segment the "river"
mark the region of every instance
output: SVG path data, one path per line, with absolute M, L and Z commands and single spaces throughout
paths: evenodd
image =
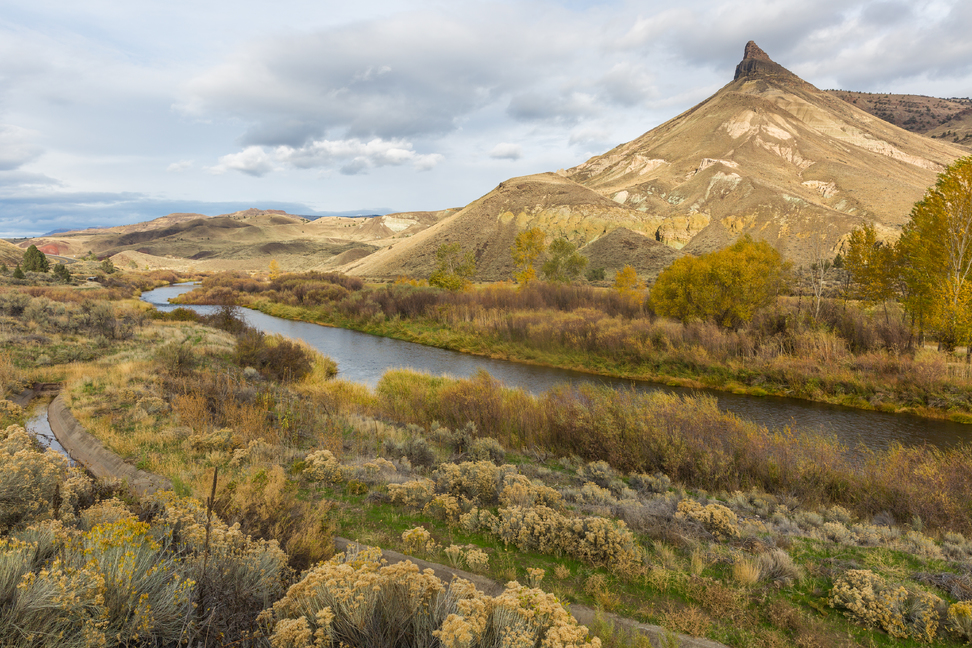
M 738 395 L 719 391 L 672 387 L 649 382 L 609 378 L 580 372 L 487 358 L 349 330 L 278 318 L 250 309 L 240 309 L 248 324 L 262 331 L 302 340 L 337 362 L 340 378 L 374 387 L 388 369 L 409 368 L 435 375 L 447 375 L 462 378 L 483 370 L 507 385 L 522 388 L 534 394 L 541 393 L 559 384 L 596 383 L 618 388 L 686 394 L 708 394 L 716 398 L 720 408 L 772 429 L 792 428 L 797 432 L 836 435 L 846 445 L 882 449 L 897 441 L 910 446 L 928 444 L 944 448 L 967 442 L 972 436 L 972 426 L 908 415 L 869 411 L 790 398 Z M 192 289 L 192 284 L 177 284 L 142 293 L 142 299 L 161 310 L 171 310 L 177 307 L 167 301 Z M 203 314 L 215 310 L 214 306 L 190 306 Z

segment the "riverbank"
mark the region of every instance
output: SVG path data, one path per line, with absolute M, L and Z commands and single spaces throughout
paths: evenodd
M 492 295 L 492 304 L 453 303 L 455 298 L 437 296 L 434 291 L 405 285 L 361 290 L 355 294 L 308 305 L 294 304 L 293 294 L 278 290 L 226 290 L 225 282 L 215 281 L 180 298 L 181 303 L 210 304 L 232 298 L 239 304 L 276 317 L 338 327 L 480 356 L 617 378 L 641 380 L 671 386 L 712 389 L 740 395 L 786 397 L 865 410 L 911 415 L 966 424 L 972 423 L 972 385 L 965 372 L 953 372 L 943 354 L 925 350 L 914 353 L 899 353 L 880 348 L 880 339 L 854 343 L 869 350 L 852 354 L 849 343 L 828 330 L 802 330 L 792 324 L 773 324 L 791 331 L 771 335 L 723 331 L 707 324 L 686 325 L 611 312 L 603 305 L 587 304 L 571 312 L 551 307 L 521 308 Z M 876 334 L 862 329 L 861 315 L 850 310 L 843 325 L 859 337 Z M 783 305 L 777 319 L 796 318 Z M 899 331 L 878 331 L 893 339 L 903 337 Z M 382 306 L 375 309 L 364 303 L 370 300 Z M 503 288 L 487 288 L 495 294 Z

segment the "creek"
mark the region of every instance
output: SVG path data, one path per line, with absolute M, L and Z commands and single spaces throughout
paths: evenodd
M 482 370 L 508 386 L 522 388 L 534 394 L 542 393 L 559 384 L 595 383 L 616 388 L 692 395 L 705 394 L 714 397 L 721 409 L 772 429 L 790 428 L 797 432 L 835 436 L 845 445 L 880 450 L 898 442 L 907 445 L 930 445 L 944 448 L 966 443 L 972 436 L 972 426 L 909 415 L 871 411 L 782 397 L 738 395 L 714 390 L 674 387 L 643 381 L 612 378 L 575 371 L 488 358 L 355 331 L 274 317 L 252 309 L 240 308 L 248 324 L 264 332 L 302 340 L 338 363 L 340 378 L 374 387 L 387 370 L 399 368 L 409 368 L 430 374 L 466 378 Z M 175 284 L 143 293 L 141 298 L 161 311 L 178 308 L 168 300 L 192 289 L 193 284 Z M 202 313 L 210 313 L 219 308 L 212 306 L 184 306 Z

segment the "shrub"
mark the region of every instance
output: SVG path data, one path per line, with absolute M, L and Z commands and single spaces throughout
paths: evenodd
M 777 586 L 788 586 L 802 578 L 802 569 L 794 563 L 791 557 L 785 550 L 777 548 L 764 553 L 759 556 L 760 573 L 762 578 Z
M 396 638 L 393 645 L 424 646 L 439 644 L 446 648 L 484 648 L 496 645 L 541 645 L 547 648 L 600 648 L 599 639 L 587 640 L 587 627 L 579 626 L 553 595 L 512 583 L 497 598 L 483 595 L 469 582 L 458 578 L 446 587 L 430 570 L 422 572 L 409 561 L 382 566 L 380 549 L 367 549 L 341 554 L 313 568 L 260 618 L 271 628 L 271 645 L 275 648 L 312 648 L 325 645 L 343 645 L 352 648 L 392 645 L 390 638 Z
M 486 460 L 500 466 L 505 461 L 506 453 L 500 442 L 491 437 L 482 437 L 472 441 L 469 446 L 468 455 L 469 459 L 473 461 L 479 461 Z
M 543 553 L 563 553 L 591 563 L 622 566 L 639 562 L 641 555 L 641 550 L 632 534 L 622 522 L 616 522 L 598 517 L 567 517 L 548 507 L 538 506 L 530 508 L 515 507 L 498 509 L 498 517 L 485 516 L 479 511 L 479 523 L 486 522 L 492 532 L 507 545 L 512 544 L 522 551 L 534 550 Z
M 392 458 L 397 459 L 404 457 L 408 459 L 409 463 L 414 466 L 429 467 L 435 464 L 436 458 L 433 450 L 426 439 L 416 430 L 410 430 L 411 434 L 402 442 L 391 440 L 385 441 L 384 446 L 385 453 Z
M 726 507 L 719 504 L 709 504 L 704 506 L 692 499 L 684 499 L 678 504 L 676 517 L 683 519 L 687 518 L 697 521 L 708 531 L 718 538 L 723 539 L 740 536 L 737 524 L 738 520 L 736 514 Z
M 344 481 L 347 477 L 346 470 L 336 458 L 330 450 L 321 450 L 309 453 L 305 459 L 306 467 L 303 474 L 308 478 L 314 481 L 322 481 L 326 483 L 336 483 Z
M 671 480 L 664 474 L 659 471 L 651 475 L 642 473 L 632 475 L 630 479 L 630 484 L 632 488 L 641 493 L 662 493 L 667 492 L 671 485 Z
M 829 599 L 831 607 L 845 610 L 847 615 L 864 625 L 881 628 L 894 638 L 913 638 L 931 643 L 935 638 L 940 624 L 940 618 L 945 613 L 944 604 L 940 598 L 926 592 L 888 584 L 884 579 L 868 570 L 850 570 L 835 580 Z
M 0 534 L 7 533 L 14 529 L 26 527 L 36 522 L 52 519 L 72 520 L 81 503 L 92 496 L 93 484 L 80 468 L 71 467 L 64 456 L 51 449 L 42 452 L 38 450 L 32 438 L 21 426 L 10 426 L 0 433 L 0 521 Z
M 300 345 L 277 335 L 267 336 L 258 331 L 246 330 L 237 339 L 235 350 L 235 361 L 242 367 L 251 366 L 266 377 L 283 382 L 300 380 L 312 371 L 312 363 L 309 353 Z

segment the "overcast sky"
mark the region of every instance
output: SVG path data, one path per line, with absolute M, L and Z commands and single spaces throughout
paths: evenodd
M 509 177 L 570 167 L 637 136 L 706 98 L 730 81 L 747 41 L 753 39 L 775 60 L 818 87 L 962 97 L 972 96 L 972 3 L 967 0 L 771 0 L 597 1 L 506 2 L 397 0 L 256 2 L 248 0 L 0 1 L 0 237 L 34 235 L 55 229 L 134 223 L 182 210 L 214 215 L 253 206 L 299 213 L 429 210 L 465 205 Z

